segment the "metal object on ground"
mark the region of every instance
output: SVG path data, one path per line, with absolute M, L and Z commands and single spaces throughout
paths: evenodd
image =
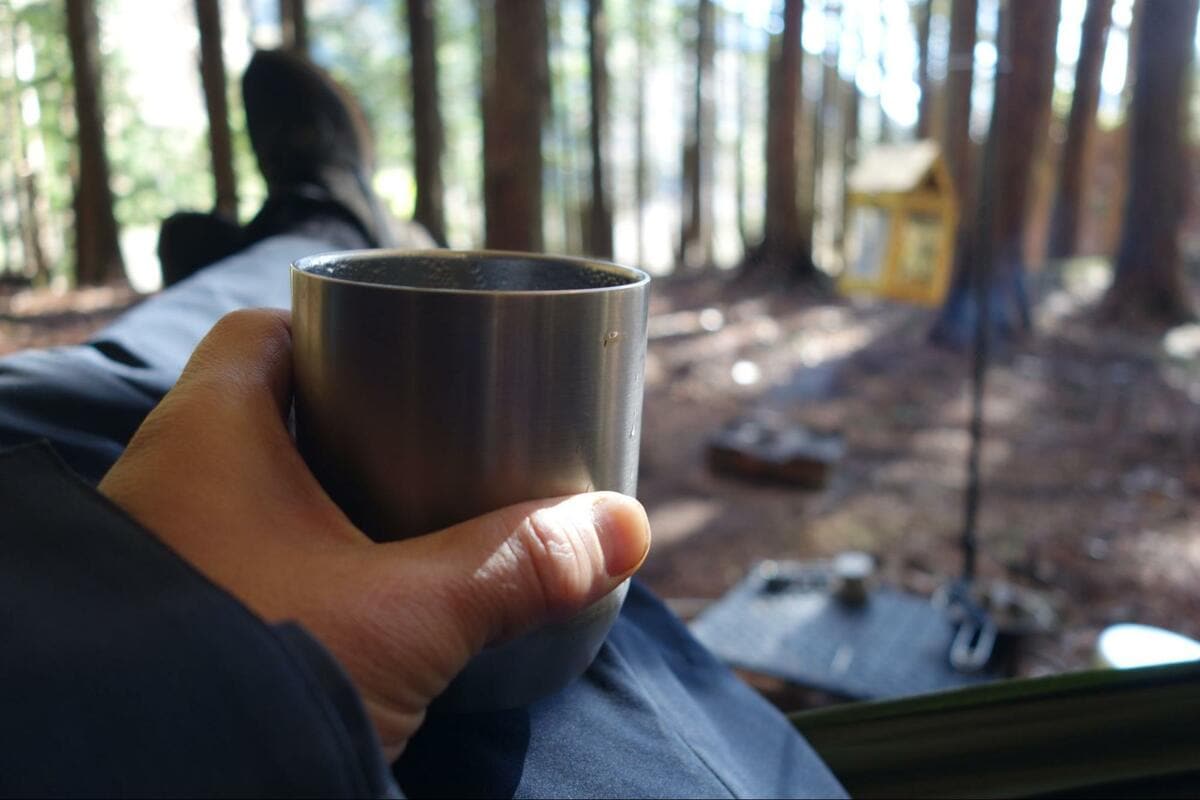
M 833 560 L 834 594 L 841 602 L 853 605 L 860 605 L 867 602 L 872 587 L 869 585 L 874 572 L 874 560 L 869 554 L 859 551 L 847 551 L 838 554 Z
M 960 580 L 940 588 L 932 597 L 932 604 L 946 615 L 958 627 L 949 652 L 950 663 L 957 669 L 970 672 L 988 665 L 999 637 L 1018 637 L 1048 633 L 1058 625 L 1057 614 L 1045 596 L 1037 591 L 1000 580 L 995 580 L 985 584 L 975 581 L 968 583 Z
M 955 628 L 927 599 L 885 587 L 871 590 L 868 602 L 852 606 L 835 597 L 830 562 L 766 561 L 757 566 L 743 581 L 699 615 L 689 626 L 697 638 L 729 664 L 852 699 L 875 699 L 903 696 L 983 682 L 1001 677 L 989 669 L 967 674 L 953 669 L 946 658 Z
M 604 489 L 634 494 L 637 479 L 649 278 L 640 271 L 600 262 L 515 253 L 432 251 L 364 251 L 321 255 L 299 260 L 292 269 L 297 441 L 306 460 L 327 491 L 354 522 L 375 539 L 397 539 L 427 533 L 515 502 Z M 518 706 L 560 688 L 588 667 L 621 607 L 625 585 L 575 618 L 487 650 L 472 661 L 439 702 L 441 706 L 477 710 Z
M 708 445 L 709 465 L 715 472 L 755 480 L 777 482 L 809 488 L 819 488 L 825 485 L 833 467 L 844 455 L 844 443 L 841 435 L 815 431 L 777 416 L 758 414 L 733 420 L 712 437 Z
M 984 669 L 990 661 L 994 652 L 998 632 L 995 624 L 982 604 L 977 601 L 972 590 L 972 582 L 962 578 L 935 595 L 933 605 L 945 614 L 955 629 L 950 645 L 948 659 L 953 668 L 964 673 L 973 673 Z

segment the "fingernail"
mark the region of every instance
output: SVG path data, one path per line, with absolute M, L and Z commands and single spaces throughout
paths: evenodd
M 646 558 L 650 544 L 650 531 L 647 516 L 641 504 L 632 498 L 613 493 L 606 493 L 599 498 L 593 507 L 593 517 L 599 541 L 604 555 L 606 572 L 613 578 L 624 577 L 636 570 Z

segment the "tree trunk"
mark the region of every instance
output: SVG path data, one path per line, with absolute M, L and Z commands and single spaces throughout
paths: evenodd
M 1035 167 L 1047 138 L 1050 117 L 1059 12 L 1059 0 L 1044 0 L 1036 3 L 1014 2 L 1008 7 L 1011 18 L 1010 37 L 1004 50 L 1011 68 L 1006 80 L 1000 81 L 1001 93 L 997 98 L 1002 113 L 1000 130 L 1005 132 L 998 142 L 997 159 L 997 191 L 995 239 L 997 263 L 1023 270 L 1023 249 Z
M 1103 303 L 1108 317 L 1171 324 L 1192 318 L 1193 313 L 1184 282 L 1178 237 L 1190 193 L 1186 146 L 1188 89 L 1199 0 L 1143 3 L 1138 34 L 1137 78 L 1132 99 L 1129 157 L 1129 186 L 1114 281 Z
M 848 176 L 853 166 L 857 163 L 859 152 L 859 109 L 861 100 L 855 80 L 852 76 L 849 80 L 842 80 L 843 104 L 843 146 L 841 164 L 840 185 L 844 191 L 848 184 Z M 844 245 L 845 233 L 848 216 L 848 203 L 842 201 L 840 229 L 842 233 L 842 239 L 838 245 L 839 252 L 844 254 Z
M 971 146 L 969 132 L 973 78 L 974 52 L 976 41 L 977 0 L 952 0 L 950 40 L 946 86 L 945 114 L 942 141 L 948 167 L 954 181 L 961 208 L 969 208 L 971 177 L 970 162 Z
M 636 85 L 635 132 L 635 165 L 634 174 L 636 249 L 637 265 L 644 267 L 645 253 L 645 238 L 644 222 L 646 195 L 647 167 L 645 125 L 645 113 L 648 60 L 646 51 L 650 47 L 648 10 L 645 2 L 635 4 Z
M 1053 258 L 1062 258 L 1075 254 L 1084 184 L 1084 165 L 1087 158 L 1089 140 L 1097 111 L 1100 87 L 1100 76 L 1113 0 L 1089 0 L 1082 28 L 1081 42 L 1066 136 L 1059 159 L 1059 173 L 1050 227 L 1048 255 Z
M 558 223 L 561 227 L 561 237 L 555 247 L 562 252 L 583 253 L 589 249 L 586 230 L 588 220 L 583 198 L 590 190 L 590 174 L 584 176 L 586 181 L 579 180 L 583 170 L 579 168 L 580 154 L 572 128 L 573 115 L 571 84 L 564 62 L 570 59 L 563 41 L 563 4 L 548 4 L 547 9 L 547 30 L 549 46 L 551 97 L 549 117 L 551 153 L 545 160 L 550 172 L 545 185 L 554 187 L 552 196 L 543 200 L 544 205 L 557 209 Z
M 895 141 L 896 137 L 891 120 L 884 106 L 884 87 L 886 83 L 888 73 L 886 56 L 887 46 L 888 21 L 884 9 L 884 3 L 879 3 L 879 23 L 881 35 L 881 45 L 877 54 L 877 59 L 880 78 L 880 88 L 877 98 L 879 118 L 879 143 L 890 143 Z
M 735 137 L 734 148 L 734 171 L 736 215 L 739 238 L 744 250 L 748 244 L 745 159 L 744 138 L 748 124 L 746 74 L 747 51 L 745 37 L 747 26 L 745 15 L 747 13 L 744 9 L 741 14 L 728 12 L 734 32 L 731 38 L 736 47 L 735 55 L 734 97 L 736 125 L 739 135 Z
M 604 0 L 587 0 L 587 15 L 590 101 L 590 119 L 589 142 L 591 158 L 591 201 L 589 207 L 589 238 L 591 255 L 611 260 L 613 253 L 613 222 L 608 188 L 606 154 L 608 143 L 608 75 L 606 61 L 607 18 L 604 9 Z
M 21 267 L 17 273 L 33 281 L 45 280 L 49 273 L 49 266 L 43 239 L 45 225 L 36 174 L 28 157 L 29 148 L 28 135 L 38 136 L 38 118 L 28 120 L 30 128 L 26 127 L 27 118 L 23 118 L 22 103 L 31 100 L 26 106 L 26 112 L 39 113 L 35 89 L 23 85 L 19 75 L 17 52 L 20 45 L 17 27 L 10 18 L 1 43 L 6 67 L 4 72 L 13 79 L 1 88 L 4 96 L 9 163 L 12 173 L 11 195 L 15 201 L 17 237 L 21 246 Z M 4 215 L 5 209 L 0 207 L 0 216 Z
M 414 170 L 416 182 L 416 198 L 413 220 L 425 227 L 440 246 L 446 245 L 442 158 L 444 150 L 444 128 L 440 110 L 434 0 L 406 0 L 411 59 L 410 76 L 413 108 Z
M 1121 94 L 1121 109 L 1123 114 L 1128 114 L 1132 104 L 1132 100 L 1137 78 L 1137 60 L 1141 39 L 1140 35 L 1141 21 L 1145 4 L 1144 0 L 1131 0 L 1132 4 L 1130 24 L 1126 32 L 1127 50 L 1125 79 Z M 1127 118 L 1125 127 L 1129 127 Z
M 764 270 L 776 276 L 790 279 L 815 277 L 816 272 L 811 253 L 811 242 L 804 233 L 798 198 L 798 123 L 802 97 L 802 66 L 801 29 L 804 0 L 785 0 L 783 11 L 784 23 L 782 33 L 771 40 L 768 84 L 766 146 L 766 190 L 763 241 L 746 262 L 747 271 L 758 272 Z
M 226 79 L 222 47 L 222 27 L 218 0 L 195 0 L 195 11 L 199 33 L 200 53 L 200 69 L 209 125 L 209 141 L 214 183 L 216 213 L 236 222 L 238 205 L 227 104 Z
M 920 92 L 917 127 L 917 139 L 926 139 L 932 135 L 932 84 L 929 78 L 929 45 L 932 11 L 932 0 L 921 0 L 916 10 L 917 18 L 917 28 L 916 33 L 918 48 L 917 80 Z
M 816 208 L 822 209 L 823 218 L 832 220 L 827 229 L 831 232 L 835 249 L 840 249 L 842 234 L 841 226 L 844 195 L 840 190 L 832 200 L 826 190 L 829 182 L 825 170 L 828 160 L 829 143 L 824 135 L 829 128 L 836 134 L 842 134 L 842 107 L 839 94 L 841 82 L 838 66 L 840 55 L 840 36 L 826 34 L 824 51 L 822 55 L 822 79 L 819 112 L 814 122 L 814 194 L 811 207 L 815 213 Z M 825 0 L 825 30 L 840 33 L 842 22 L 842 8 L 840 0 Z
M 1119 248 L 1124 209 L 1123 201 L 1127 194 L 1129 178 L 1128 170 L 1130 141 L 1132 124 L 1131 114 L 1133 94 L 1137 76 L 1137 55 L 1141 13 L 1144 4 L 1139 0 L 1132 0 L 1131 17 L 1125 30 L 1126 46 L 1125 73 L 1118 104 L 1120 122 L 1115 132 L 1116 140 L 1109 157 L 1120 160 L 1120 167 L 1107 193 L 1109 198 L 1117 199 L 1121 202 L 1108 202 L 1103 227 L 1103 252 L 1115 254 Z
M 548 78 L 546 9 L 543 0 L 506 0 L 497 6 L 493 17 L 494 39 L 494 63 L 485 75 L 484 156 L 484 190 L 487 247 L 495 249 L 539 251 L 543 248 L 541 129 L 549 95 Z
M 977 316 L 973 281 L 978 272 L 971 267 L 974 259 L 990 260 L 987 318 L 990 339 L 1001 343 L 1029 330 L 1030 320 L 1025 284 L 1024 239 L 1034 167 L 1046 137 L 1049 121 L 1059 8 L 1057 2 L 1015 2 L 1000 8 L 1000 64 L 1010 64 L 1009 72 L 997 71 L 993 118 L 989 134 L 989 147 L 994 147 L 992 191 L 978 197 L 974 220 L 991 215 L 990 253 L 977 252 L 974 243 L 968 243 L 965 257 L 960 257 L 955 280 L 932 336 L 935 340 L 958 347 L 970 343 Z
M 98 40 L 98 23 L 93 0 L 72 0 L 66 3 L 66 23 L 72 63 L 72 83 L 74 92 L 79 161 L 74 183 L 75 273 L 79 285 L 96 285 L 124 277 L 109 178 L 109 167 L 105 149 L 100 62 Z
M 309 54 L 306 6 L 305 0 L 279 0 L 279 6 L 282 46 L 286 49 L 294 51 L 305 55 Z
M 699 0 L 693 111 L 684 149 L 683 180 L 683 217 L 679 263 L 685 269 L 694 269 L 711 265 L 713 258 L 713 231 L 712 178 L 714 163 L 714 130 L 715 112 L 713 84 L 713 72 L 715 57 L 715 14 L 712 0 Z

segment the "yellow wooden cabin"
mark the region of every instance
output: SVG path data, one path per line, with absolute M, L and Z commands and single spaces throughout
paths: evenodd
M 838 283 L 845 293 L 873 295 L 930 306 L 939 304 L 946 292 L 952 268 L 959 203 L 950 175 L 936 143 L 928 140 L 910 143 L 881 145 L 867 152 L 848 177 L 844 270 Z

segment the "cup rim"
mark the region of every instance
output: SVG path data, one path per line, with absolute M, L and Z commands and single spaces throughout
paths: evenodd
M 501 250 L 413 249 L 394 249 L 381 248 L 332 251 L 301 257 L 290 264 L 291 274 L 331 283 L 360 287 L 432 294 L 488 296 L 556 296 L 624 291 L 646 286 L 652 280 L 649 274 L 640 269 L 589 257 Z M 465 259 L 520 259 L 553 262 L 570 262 L 576 265 L 630 278 L 628 283 L 612 286 L 585 287 L 569 289 L 475 289 L 411 286 L 348 279 L 312 272 L 309 268 L 325 263 L 346 260 L 350 258 L 371 260 L 404 257 Z

